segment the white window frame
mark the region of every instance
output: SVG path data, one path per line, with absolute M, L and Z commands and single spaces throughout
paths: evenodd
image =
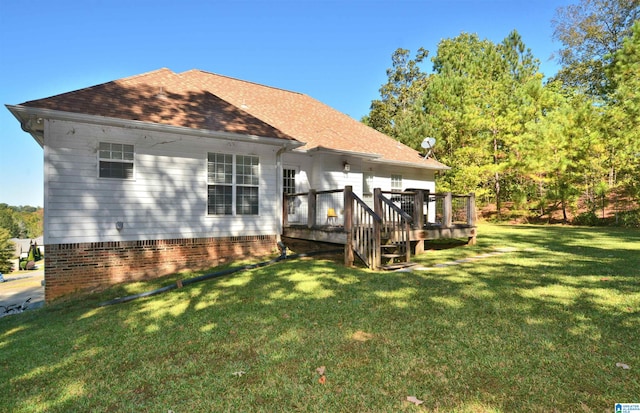
M 206 159 L 207 171 L 207 216 L 214 216 L 259 215 L 259 205 L 260 161 L 258 156 L 250 155 L 236 155 L 217 152 L 209 152 Z M 221 203 L 215 202 L 211 203 L 212 197 L 222 197 Z M 223 190 L 218 194 L 211 194 L 216 189 Z
M 392 191 L 402 191 L 403 187 L 403 178 L 401 174 L 391 174 L 391 186 L 390 186 Z
M 128 144 L 112 142 L 105 142 L 101 141 L 99 144 L 97 154 L 97 178 L 104 179 L 135 180 L 135 146 L 132 144 Z M 110 163 L 111 166 L 122 165 L 123 167 L 121 170 L 123 176 L 114 176 L 111 168 L 107 169 L 102 166 Z M 131 165 L 130 169 L 124 169 L 124 164 L 125 165 Z M 131 170 L 129 174 L 127 174 L 127 170 Z M 102 174 L 104 170 L 105 175 Z M 112 171 L 109 173 L 105 172 Z
M 293 193 L 297 193 L 297 183 L 298 169 L 294 167 L 289 167 L 285 166 L 283 169 L 283 194 Z M 288 214 L 295 214 L 296 207 L 294 203 L 289 203 L 287 206 Z M 294 186 L 286 185 L 287 181 L 291 182 Z M 287 174 L 293 172 L 293 176 L 287 176 Z

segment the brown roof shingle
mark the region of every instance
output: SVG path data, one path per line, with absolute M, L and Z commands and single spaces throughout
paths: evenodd
M 160 69 L 155 71 L 86 88 L 43 99 L 26 102 L 22 106 L 42 108 L 70 112 L 171 125 L 184 127 L 292 140 L 292 137 L 242 110 L 208 91 L 194 88 L 179 75 L 167 69 Z
M 444 169 L 448 167 L 432 159 L 423 159 L 417 151 L 304 94 L 249 82 L 195 69 L 178 74 L 164 68 L 155 71 L 43 99 L 22 103 L 26 106 L 187 127 L 301 141 L 307 143 L 302 149 L 325 148 L 335 150 L 373 154 L 379 156 L 380 160 L 409 163 L 422 168 Z

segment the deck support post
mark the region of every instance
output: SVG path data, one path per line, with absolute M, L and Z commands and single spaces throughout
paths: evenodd
M 352 267 L 354 262 L 353 241 L 353 205 L 354 201 L 353 197 L 352 186 L 345 186 L 344 193 L 344 229 L 346 233 L 346 241 L 344 249 L 345 266 Z
M 475 197 L 475 193 L 470 193 L 467 199 L 467 225 L 475 228 L 476 222 L 476 212 Z M 472 236 L 468 237 L 467 245 L 476 245 L 476 230 L 472 231 Z
M 308 193 L 308 208 L 307 227 L 312 229 L 315 225 L 316 221 L 316 207 L 317 195 L 315 189 L 310 189 Z
M 475 193 L 471 193 L 468 195 L 467 202 L 467 225 L 471 226 L 475 226 L 476 214 L 475 197 Z
M 387 229 L 382 227 L 385 220 L 382 205 L 382 199 L 381 201 L 382 192 L 381 188 L 374 188 L 374 213 L 379 217 L 383 219 L 379 222 L 378 220 L 373 220 L 373 230 L 374 244 L 375 248 L 378 248 L 374 256 L 374 261 L 372 267 L 373 270 L 378 270 L 382 266 L 380 248 L 382 242 L 381 239 L 381 233 L 383 229 L 385 230 Z
M 452 225 L 452 193 L 448 191 L 445 195 L 443 209 L 443 223 L 442 223 L 444 228 L 450 228 Z
M 425 223 L 424 210 L 424 190 L 420 189 L 416 191 L 414 198 L 414 215 L 413 217 L 414 227 L 419 229 L 423 228 Z

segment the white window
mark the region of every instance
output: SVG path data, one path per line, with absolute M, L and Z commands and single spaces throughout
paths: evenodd
M 98 176 L 102 178 L 133 179 L 134 175 L 134 145 L 103 142 L 100 141 L 98 155 Z
M 368 203 L 372 202 L 373 196 L 373 181 L 374 177 L 373 173 L 367 172 L 363 172 L 363 179 L 362 183 L 363 187 L 363 200 Z
M 296 193 L 296 184 L 295 180 L 296 174 L 296 169 L 283 168 L 283 190 L 284 194 L 291 194 Z M 288 202 L 287 206 L 289 215 L 295 213 L 295 202 Z
M 207 211 L 209 215 L 233 215 L 235 210 L 235 215 L 258 215 L 259 197 L 259 158 L 255 156 L 235 155 L 216 153 L 209 153 L 207 162 L 208 184 L 208 206 Z
M 366 172 L 364 173 L 363 174 L 363 195 L 369 195 L 373 194 L 373 177 L 374 179 L 373 173 L 370 173 Z
M 259 158 L 255 156 L 236 155 L 236 214 L 241 215 L 258 215 L 259 197 Z
M 401 191 L 403 186 L 402 183 L 402 175 L 398 174 L 392 174 L 391 177 L 391 190 L 396 190 Z

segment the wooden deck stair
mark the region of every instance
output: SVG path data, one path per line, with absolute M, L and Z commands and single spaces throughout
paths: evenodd
M 407 252 L 402 250 L 405 248 L 404 243 L 387 241 L 384 244 L 380 245 L 381 269 L 386 270 L 395 270 L 410 267 L 416 265 L 416 264 L 406 260 L 407 258 Z

